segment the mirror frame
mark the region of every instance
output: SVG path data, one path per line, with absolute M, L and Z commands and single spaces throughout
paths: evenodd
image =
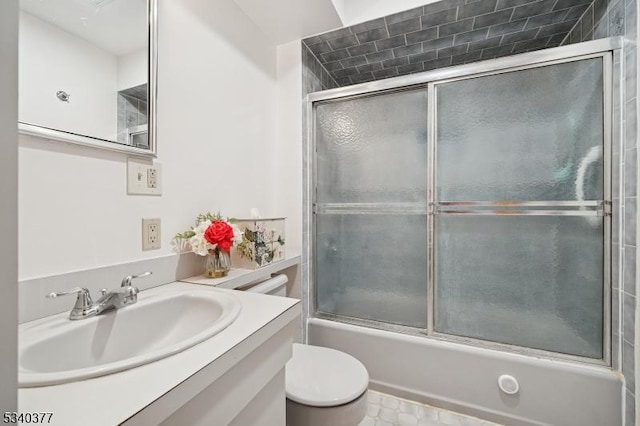
M 38 137 L 54 141 L 59 141 L 84 146 L 147 157 L 157 158 L 157 130 L 156 116 L 157 106 L 157 67 L 158 53 L 157 38 L 158 34 L 157 15 L 157 0 L 147 0 L 148 16 L 148 112 L 148 129 L 149 149 L 144 149 L 92 137 L 25 123 L 18 121 L 18 130 L 20 134 Z

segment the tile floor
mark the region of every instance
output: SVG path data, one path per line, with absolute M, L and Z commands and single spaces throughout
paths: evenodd
M 420 403 L 399 398 L 386 394 L 370 390 L 368 390 L 368 405 L 367 414 L 359 426 L 501 426 L 496 423 L 491 422 L 426 405 Z

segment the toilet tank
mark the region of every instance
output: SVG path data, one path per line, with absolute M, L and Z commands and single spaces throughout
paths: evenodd
M 288 281 L 287 275 L 279 274 L 277 275 L 273 275 L 270 279 L 247 285 L 242 287 L 236 288 L 236 290 L 258 293 L 273 295 L 279 296 L 286 297 L 286 285 Z

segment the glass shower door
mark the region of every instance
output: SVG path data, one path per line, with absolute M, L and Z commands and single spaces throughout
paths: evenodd
M 436 103 L 434 237 L 434 332 L 597 359 L 604 357 L 603 340 L 605 301 L 605 235 L 608 224 L 604 214 L 608 192 L 606 188 L 604 129 L 605 125 L 603 56 L 434 84 Z
M 427 90 L 422 89 L 395 92 L 335 101 L 322 102 L 315 105 L 316 177 L 316 191 L 314 204 L 316 280 L 316 309 L 321 313 L 421 328 L 427 326 L 427 123 Z

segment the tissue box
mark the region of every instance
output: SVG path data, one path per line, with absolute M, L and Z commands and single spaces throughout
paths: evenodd
M 232 219 L 231 222 L 239 227 L 242 232 L 242 242 L 235 247 L 232 254 L 232 266 L 245 269 L 256 269 L 284 259 L 285 257 L 285 218 L 272 218 L 264 219 Z

